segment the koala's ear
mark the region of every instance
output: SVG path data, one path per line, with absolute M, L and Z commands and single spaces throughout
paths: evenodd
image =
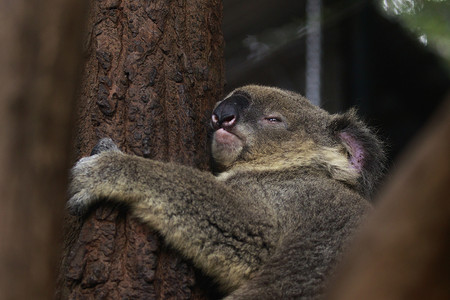
M 342 143 L 347 150 L 350 164 L 360 175 L 359 179 L 360 187 L 360 191 L 366 196 L 370 197 L 375 187 L 383 173 L 386 159 L 382 144 L 373 132 L 361 121 L 357 118 L 355 109 L 352 109 L 346 113 L 334 116 L 331 124 L 331 128 L 338 141 Z

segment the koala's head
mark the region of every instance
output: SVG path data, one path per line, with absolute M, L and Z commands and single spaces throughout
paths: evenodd
M 211 123 L 214 131 L 211 144 L 213 168 L 216 172 L 226 171 L 242 164 L 250 165 L 261 164 L 287 167 L 299 164 L 339 164 L 339 169 L 350 174 L 354 174 L 360 191 L 365 194 L 370 194 L 375 183 L 381 174 L 384 162 L 384 156 L 380 142 L 376 138 L 362 122 L 357 119 L 353 111 L 340 115 L 332 115 L 310 103 L 307 99 L 298 94 L 276 88 L 251 85 L 234 90 L 223 100 L 217 103 L 212 115 Z

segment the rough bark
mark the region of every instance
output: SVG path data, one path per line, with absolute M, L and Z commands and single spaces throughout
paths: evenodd
M 344 264 L 330 293 L 329 299 L 388 299 L 450 299 L 450 165 L 449 159 L 450 147 L 450 96 L 434 120 L 415 142 L 390 180 L 380 199 L 380 204 L 367 226 L 356 241 Z
M 86 60 L 79 104 L 79 123 L 76 141 L 76 158 L 87 155 L 98 140 L 106 136 L 111 137 L 123 151 L 153 159 L 177 162 L 206 170 L 208 163 L 206 131 L 213 105 L 222 95 L 224 82 L 223 61 L 223 41 L 221 29 L 222 3 L 218 0 L 138 0 L 105 0 L 92 3 L 85 47 Z M 166 247 L 156 234 L 127 215 L 126 211 L 102 205 L 84 220 L 71 220 L 72 231 L 68 236 L 59 282 L 58 297 L 64 299 L 104 298 L 109 299 L 197 299 L 209 297 L 202 286 L 203 278 L 176 253 Z
M 27 1 L 0 1 L 0 80 L 1 84 L 0 103 L 0 281 L 0 299 L 50 299 L 54 293 L 54 286 L 60 247 L 62 218 L 66 194 L 72 114 L 74 105 L 76 84 L 79 78 L 81 55 L 81 35 L 79 30 L 83 23 L 87 5 L 86 1 L 70 0 Z

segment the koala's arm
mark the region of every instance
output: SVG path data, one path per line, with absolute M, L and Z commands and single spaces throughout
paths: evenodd
M 80 214 L 86 211 L 88 207 L 98 200 L 106 199 L 128 204 L 133 215 L 160 232 L 167 242 L 180 251 L 208 274 L 218 279 L 219 283 L 227 290 L 233 290 L 268 257 L 276 241 L 276 223 L 270 209 L 251 197 L 234 191 L 209 173 L 186 167 L 169 163 L 163 163 L 125 154 L 119 151 L 106 151 L 80 160 L 73 169 L 68 206 L 72 213 Z

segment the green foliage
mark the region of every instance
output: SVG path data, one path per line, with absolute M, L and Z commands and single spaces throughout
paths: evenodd
M 431 48 L 446 61 L 448 67 L 450 68 L 450 1 L 446 0 L 380 0 L 380 5 L 387 15 L 393 18 L 397 18 L 404 26 L 413 32 L 424 45 Z

